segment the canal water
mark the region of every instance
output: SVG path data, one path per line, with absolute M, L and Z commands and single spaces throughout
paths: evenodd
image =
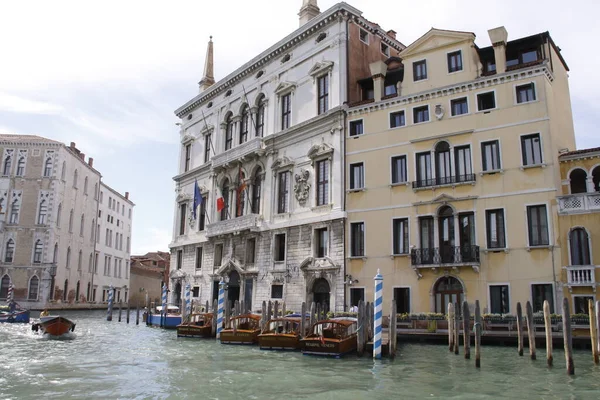
M 352 355 L 340 360 L 303 356 L 299 353 L 262 351 L 255 347 L 221 345 L 214 340 L 177 339 L 175 332 L 135 325 L 135 314 L 130 324 L 105 321 L 105 312 L 92 311 L 88 312 L 65 312 L 77 325 L 71 340 L 48 340 L 31 331 L 28 324 L 0 324 L 0 399 L 59 399 L 68 398 L 103 399 L 115 398 L 164 399 L 387 399 L 397 398 L 410 399 L 495 399 L 499 398 L 552 399 L 600 399 L 600 368 L 593 365 L 590 351 L 575 350 L 575 377 L 568 377 L 565 372 L 564 352 L 555 350 L 555 367 L 547 369 L 544 349 L 538 349 L 538 361 L 531 361 L 527 356 L 519 357 L 515 348 L 485 346 L 482 352 L 482 369 L 474 368 L 474 361 L 449 353 L 445 345 L 399 344 L 397 360 L 376 362 L 369 358 L 360 359 Z

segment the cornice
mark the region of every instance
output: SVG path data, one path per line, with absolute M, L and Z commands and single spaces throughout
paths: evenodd
M 507 72 L 503 74 L 481 77 L 474 80 L 416 93 L 405 96 L 397 97 L 376 102 L 349 107 L 348 111 L 348 115 L 354 116 L 385 109 L 394 106 L 414 103 L 466 92 L 495 86 L 506 83 L 530 78 L 532 76 L 544 75 L 552 82 L 554 78 L 553 74 L 547 67 L 548 63 L 546 60 L 544 63 L 528 68 Z
M 195 175 L 200 174 L 205 172 L 209 172 L 212 166 L 212 159 L 210 162 L 204 163 L 198 167 L 195 168 L 181 174 L 177 175 L 172 178 L 175 182 L 180 182 Z
M 600 151 L 596 151 L 598 152 L 593 152 L 570 155 L 562 156 L 559 155 L 559 162 L 563 163 L 564 162 L 570 162 L 583 160 L 587 159 L 600 158 Z

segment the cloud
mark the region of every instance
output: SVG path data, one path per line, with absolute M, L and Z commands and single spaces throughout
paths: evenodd
M 11 112 L 35 114 L 58 114 L 63 111 L 63 107 L 59 105 L 42 101 L 38 101 L 4 93 L 0 93 L 0 110 Z

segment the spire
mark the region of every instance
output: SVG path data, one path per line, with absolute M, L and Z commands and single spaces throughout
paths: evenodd
M 210 38 L 208 45 L 205 62 L 203 78 L 200 80 L 199 84 L 200 92 L 205 90 L 215 83 L 214 76 L 213 50 L 212 35 Z
M 302 26 L 315 17 L 320 14 L 320 10 L 317 4 L 317 0 L 303 0 L 303 4 L 298 15 L 300 17 L 299 21 L 301 26 Z

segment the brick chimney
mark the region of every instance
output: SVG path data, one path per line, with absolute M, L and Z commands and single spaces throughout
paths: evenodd
M 70 147 L 71 149 L 75 149 L 76 147 L 76 143 L 74 142 L 70 142 Z
M 128 201 L 129 197 L 129 192 L 125 192 L 125 199 L 127 199 Z
M 93 167 L 93 163 L 94 159 L 91 157 L 89 157 L 88 160 L 88 165 L 91 167 Z
M 81 160 L 85 162 L 85 155 L 84 153 L 80 153 L 79 155 Z
M 395 39 L 396 39 L 396 34 L 397 32 L 393 30 L 389 30 L 387 33 L 387 35 Z
M 494 50 L 496 68 L 496 72 L 499 74 L 506 72 L 506 54 L 507 32 L 504 26 L 503 26 L 488 30 L 488 34 Z

